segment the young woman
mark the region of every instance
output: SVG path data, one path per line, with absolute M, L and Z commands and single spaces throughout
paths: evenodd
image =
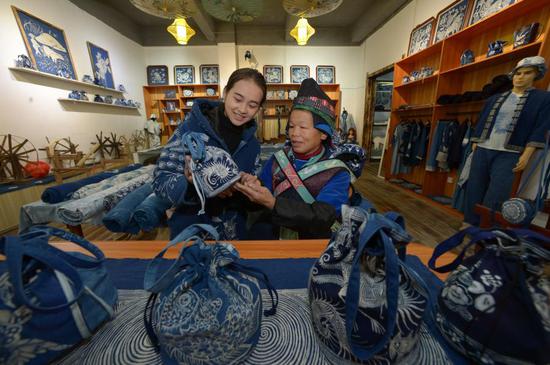
M 260 176 L 261 183 L 256 177 L 246 174 L 233 186 L 252 201 L 266 208 L 251 229 L 249 237 L 254 239 L 295 238 L 322 238 L 331 236 L 331 227 L 340 215 L 341 205 L 349 202 L 348 193 L 351 177 L 343 161 L 329 158 L 331 153 L 331 139 L 335 122 L 335 111 L 330 99 L 313 79 L 305 79 L 301 86 L 297 96 L 294 100 L 287 129 L 290 146 L 278 152 L 265 164 Z
M 232 73 L 223 92 L 224 96 L 223 101 L 200 99 L 195 100 L 189 118 L 178 127 L 161 154 L 154 176 L 153 186 L 156 195 L 171 202 L 175 210 L 168 222 L 172 238 L 189 225 L 195 223 L 203 223 L 215 225 L 223 239 L 242 239 L 245 233 L 246 214 L 243 203 L 247 200 L 239 193 L 235 193 L 234 188 L 229 188 L 213 198 L 206 200 L 205 214 L 197 215 L 201 207 L 190 173 L 186 168 L 186 158 L 183 151 L 182 135 L 187 132 L 197 132 L 205 134 L 210 138 L 205 144 L 221 148 L 228 152 L 241 171 L 252 174 L 259 170 L 259 159 L 260 147 L 255 135 L 257 127 L 254 118 L 266 98 L 266 83 L 264 77 L 258 71 L 248 68 L 242 68 Z

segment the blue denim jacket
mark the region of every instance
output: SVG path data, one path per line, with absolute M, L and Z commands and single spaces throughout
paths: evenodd
M 153 188 L 157 196 L 172 203 L 176 207 L 189 202 L 185 200 L 188 184 L 184 174 L 185 159 L 181 136 L 186 132 L 191 131 L 207 134 L 209 138 L 205 145 L 218 147 L 228 151 L 228 147 L 221 137 L 217 134 L 208 118 L 203 113 L 203 109 L 210 109 L 222 104 L 221 102 L 204 99 L 196 99 L 193 105 L 190 116 L 184 123 L 180 124 L 161 153 L 154 175 Z M 257 125 L 255 121 L 250 128 L 244 129 L 241 142 L 232 156 L 240 170 L 254 175 L 259 168 L 260 145 L 255 136 Z
M 521 97 L 512 122 L 510 131 L 508 131 L 506 148 L 512 150 L 521 152 L 526 147 L 544 148 L 544 139 L 546 131 L 550 130 L 550 92 L 534 89 L 529 89 Z M 479 143 L 485 141 L 490 135 L 497 115 L 503 103 L 511 91 L 495 95 L 489 98 L 480 114 L 479 120 L 472 138 L 472 142 Z

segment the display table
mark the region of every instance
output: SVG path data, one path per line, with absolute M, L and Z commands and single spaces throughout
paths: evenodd
M 279 302 L 275 316 L 262 317 L 260 341 L 243 364 L 250 365 L 266 364 L 273 365 L 303 364 L 314 365 L 332 364 L 320 346 L 312 327 L 307 287 L 310 268 L 327 245 L 328 240 L 282 240 L 278 241 L 233 241 L 245 264 L 262 269 L 278 292 Z M 143 321 L 144 308 L 150 293 L 143 290 L 143 277 L 149 261 L 165 247 L 166 241 L 104 241 L 94 243 L 105 252 L 107 268 L 119 294 L 115 318 L 100 329 L 90 340 L 83 343 L 58 362 L 59 365 L 85 364 L 111 364 L 162 365 L 159 354 L 154 351 L 147 336 Z M 424 321 L 419 330 L 418 343 L 411 352 L 402 359 L 401 364 L 460 364 L 467 364 L 441 338 L 430 315 L 426 312 Z M 436 293 L 440 290 L 441 282 L 420 261 L 426 263 L 432 252 L 432 248 L 413 243 L 408 246 L 408 254 L 419 257 L 407 256 L 406 264 L 420 274 L 427 285 L 434 304 Z M 165 256 L 168 260 L 164 263 L 168 266 L 178 253 L 181 244 L 168 250 Z M 64 242 L 53 243 L 61 249 L 77 250 L 77 245 Z M 449 263 L 455 256 L 446 253 L 437 264 Z M 270 307 L 269 296 L 262 288 L 264 307 Z
M 286 240 L 264 241 L 235 241 L 231 242 L 240 253 L 241 258 L 246 259 L 287 259 L 310 258 L 318 258 L 321 254 L 329 241 L 322 239 L 320 240 Z M 165 246 L 168 241 L 102 241 L 98 242 L 94 242 L 104 253 L 108 259 L 150 259 L 156 256 Z M 425 266 L 432 255 L 433 248 L 417 243 L 410 243 L 407 247 L 407 254 L 417 256 Z M 55 245 L 62 249 L 86 252 L 77 246 L 71 243 L 63 242 L 56 242 Z M 441 266 L 450 262 L 457 256 L 452 253 L 444 253 L 438 261 L 438 265 Z M 177 257 L 181 245 L 170 248 L 164 256 L 167 259 L 173 259 Z M 433 273 L 441 279 L 444 279 L 448 274 Z

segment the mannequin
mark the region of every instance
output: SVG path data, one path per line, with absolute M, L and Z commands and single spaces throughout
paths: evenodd
M 149 144 L 149 148 L 157 147 L 160 146 L 160 142 L 161 128 L 160 124 L 157 122 L 157 118 L 155 113 L 151 113 L 149 120 L 146 121 L 144 127 L 147 136 L 147 140 Z
M 550 92 L 533 89 L 533 85 L 535 81 L 543 78 L 547 69 L 544 58 L 538 56 L 523 58 L 509 74 L 513 82 L 513 90 L 495 95 L 488 100 L 482 110 L 474 133 L 472 137 L 472 146 L 473 154 L 470 175 L 466 191 L 465 212 L 465 223 L 479 225 L 479 217 L 474 212 L 475 204 L 481 204 L 491 209 L 500 210 L 502 203 L 510 197 L 515 172 L 519 172 L 524 170 L 536 148 L 544 148 L 544 133 L 550 129 Z

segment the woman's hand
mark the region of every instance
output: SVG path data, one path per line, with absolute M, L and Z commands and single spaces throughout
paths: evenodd
M 252 184 L 246 184 L 241 182 L 237 182 L 234 186 L 237 191 L 239 191 L 249 198 L 248 199 L 254 202 L 264 206 L 272 210 L 275 204 L 275 199 L 269 189 L 258 184 L 250 183 Z
M 241 175 L 239 182 L 247 186 L 252 187 L 257 187 L 257 188 L 261 187 L 261 183 L 257 176 L 242 172 Z

